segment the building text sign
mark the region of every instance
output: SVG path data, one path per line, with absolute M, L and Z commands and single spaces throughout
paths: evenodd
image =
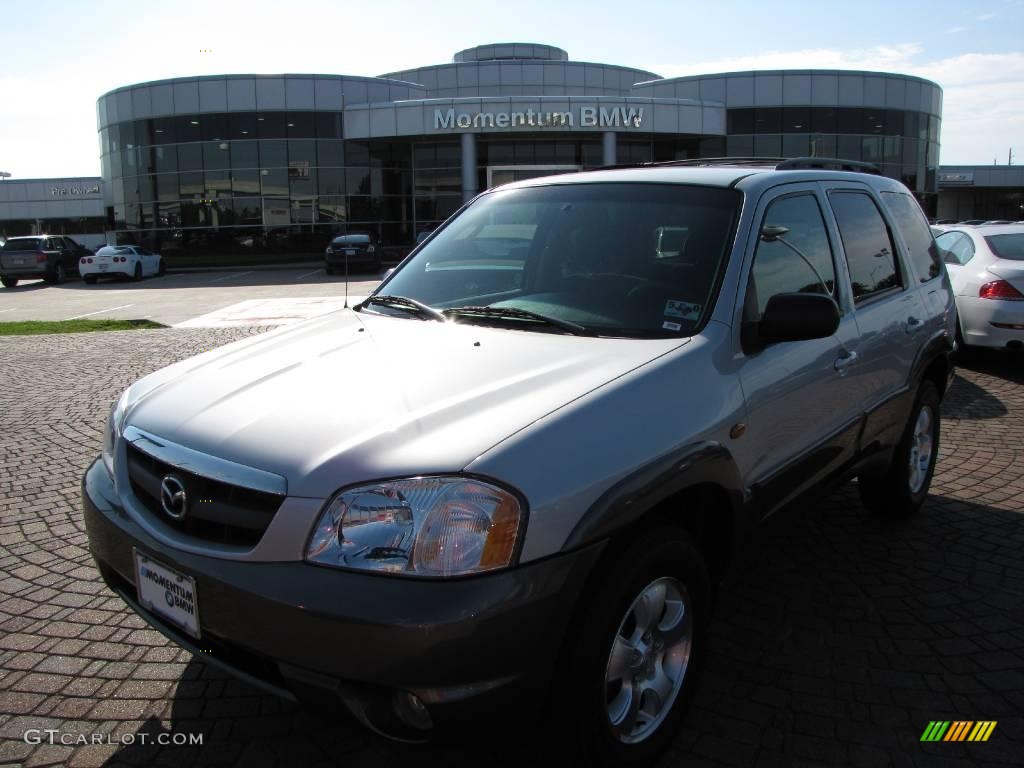
M 599 128 L 642 128 L 644 117 L 644 107 L 594 107 L 582 106 L 573 111 L 541 111 L 530 109 L 519 111 L 480 112 L 475 113 L 457 112 L 454 108 L 434 110 L 434 130 L 453 129 L 509 128 L 521 127 L 540 128 L 590 127 Z
M 95 195 L 101 194 L 99 185 L 89 185 L 87 186 L 53 186 L 50 191 L 51 196 L 55 197 L 70 196 Z

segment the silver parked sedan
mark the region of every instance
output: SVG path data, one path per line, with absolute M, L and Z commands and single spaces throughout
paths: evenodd
M 989 225 L 951 228 L 937 237 L 936 241 L 942 251 L 956 296 L 961 341 L 968 346 L 1020 349 L 1024 343 L 1024 225 Z

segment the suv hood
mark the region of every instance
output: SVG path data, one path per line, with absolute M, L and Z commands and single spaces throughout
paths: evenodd
M 147 377 L 131 387 L 126 423 L 192 449 L 285 476 L 289 495 L 323 498 L 345 485 L 384 478 L 459 471 L 486 450 L 540 418 L 592 390 L 686 343 L 687 339 L 604 339 L 434 322 L 345 310 L 264 336 L 246 340 L 182 362 Z

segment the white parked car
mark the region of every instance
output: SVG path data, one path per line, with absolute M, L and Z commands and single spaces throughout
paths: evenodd
M 951 227 L 937 237 L 936 242 L 942 251 L 955 293 L 959 320 L 959 332 L 962 342 L 969 346 L 1021 349 L 1024 345 L 1024 225 L 980 225 Z
M 79 262 L 79 271 L 84 281 L 90 284 L 95 283 L 100 276 L 108 275 L 139 280 L 146 276 L 161 275 L 165 272 L 164 263 L 160 255 L 138 246 L 103 246 L 94 255 L 82 257 Z

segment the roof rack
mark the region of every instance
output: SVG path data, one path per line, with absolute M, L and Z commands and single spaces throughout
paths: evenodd
M 816 157 L 789 158 L 777 165 L 775 170 L 805 170 L 809 169 L 824 170 L 848 171 L 881 175 L 880 167 L 872 163 L 834 158 Z
M 857 172 L 881 175 L 880 168 L 871 163 L 833 158 L 815 157 L 787 158 L 773 157 L 710 157 L 605 166 L 597 170 L 649 167 L 703 167 L 726 166 L 767 167 L 777 170 L 828 170 Z

